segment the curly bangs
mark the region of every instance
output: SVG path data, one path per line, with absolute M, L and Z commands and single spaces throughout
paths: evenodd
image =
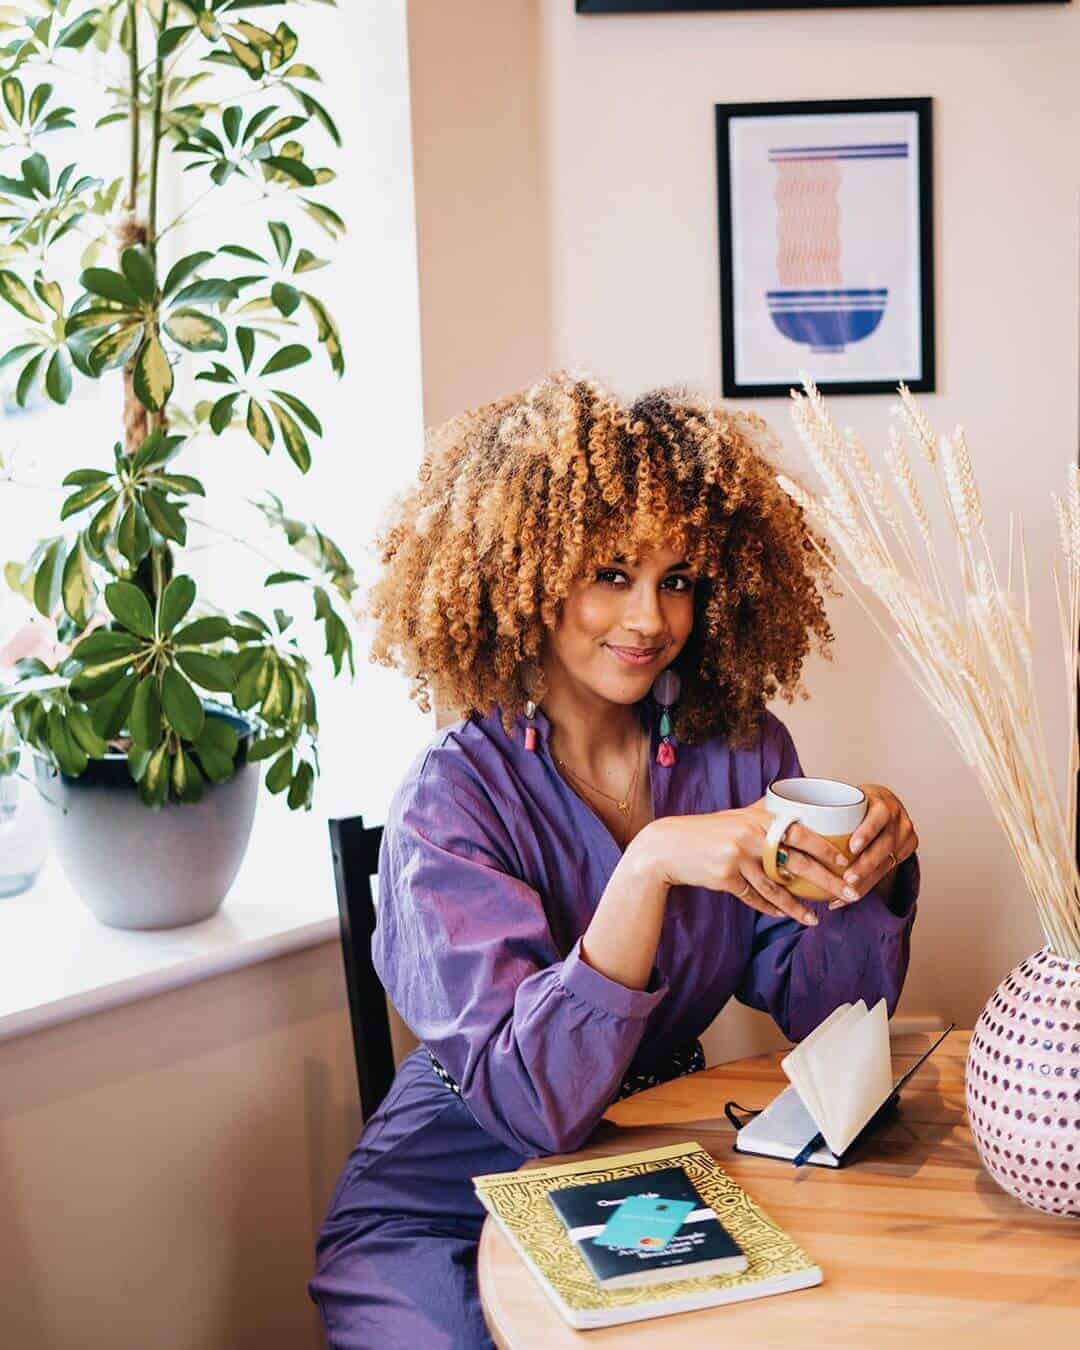
M 563 603 L 573 584 L 616 553 L 632 561 L 647 548 L 670 547 L 689 561 L 697 577 L 693 633 L 674 665 L 683 679 L 683 693 L 673 713 L 676 734 L 688 743 L 721 733 L 735 746 L 753 744 L 766 702 L 777 695 L 808 697 L 799 680 L 812 641 L 828 659 L 832 636 L 819 583 L 831 594 L 828 566 L 811 539 L 831 558 L 828 542 L 811 533 L 800 506 L 779 487 L 769 454 L 779 447 L 761 417 L 724 409 L 681 389 L 655 389 L 627 406 L 593 379 L 556 372 L 524 390 L 461 415 L 429 433 L 416 481 L 393 501 L 377 537 L 382 567 L 363 608 L 375 625 L 369 659 L 411 676 L 411 696 L 428 712 L 432 702 L 466 716 L 484 715 L 499 705 L 508 733 L 528 697 L 544 698 L 542 670 L 525 688 L 526 666 L 536 673 L 544 634 L 558 627 Z

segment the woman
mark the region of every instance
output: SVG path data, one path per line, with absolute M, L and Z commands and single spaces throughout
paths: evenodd
M 833 640 L 817 585 L 821 562 L 799 508 L 778 486 L 762 448 L 765 424 L 671 391 L 653 392 L 627 409 L 594 382 L 561 374 L 454 421 L 434 435 L 414 486 L 396 504 L 381 541 L 384 571 L 371 593 L 375 660 L 406 670 L 426 712 L 430 696 L 469 715 L 440 731 L 415 760 L 391 803 L 380 860 L 375 962 L 390 997 L 420 1040 L 346 1165 L 321 1233 L 313 1289 L 333 1347 L 488 1347 L 474 1271 L 482 1214 L 469 1178 L 582 1146 L 612 1100 L 703 1064 L 697 1038 L 731 998 L 770 1013 L 790 1040 L 800 1040 L 842 1001 L 886 999 L 891 1014 L 903 987 L 919 882 L 916 832 L 900 800 L 884 786 L 863 784 L 871 806 L 853 841 L 849 882 L 826 869 L 836 850 L 799 823 L 785 833 L 786 868 L 821 884 L 833 899 L 804 905 L 763 873 L 764 791 L 773 779 L 803 773 L 789 732 L 764 705 L 778 691 L 791 700 L 812 635 L 823 650 Z

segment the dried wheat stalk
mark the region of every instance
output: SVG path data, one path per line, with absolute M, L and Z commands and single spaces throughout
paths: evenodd
M 1080 962 L 1080 881 L 1074 848 L 1077 770 L 1080 757 L 1077 732 L 1078 630 L 1080 626 L 1080 468 L 1068 465 L 1064 499 L 1052 495 L 1066 571 L 1064 586 L 1053 568 L 1069 708 L 1068 799 L 1065 809 L 1055 791 L 1034 685 L 1026 550 L 1019 532 L 1024 596 L 1022 609 L 1012 595 L 1013 553 L 1011 516 L 1007 576 L 1001 585 L 986 536 L 981 497 L 963 429 L 939 438 L 904 384 L 897 408 L 903 430 L 893 427 L 885 457 L 892 479 L 891 486 L 874 467 L 861 442 L 850 430 L 840 436 L 814 383 L 804 376 L 802 393 L 792 390 L 791 419 L 827 491 L 817 499 L 786 475 L 777 475 L 780 486 L 800 505 L 809 522 L 832 535 L 860 583 L 874 593 L 895 625 L 895 641 L 853 585 L 814 539 L 814 545 L 864 608 L 912 680 L 939 715 L 962 756 L 973 769 L 1017 859 L 1049 947 L 1058 956 Z M 905 438 L 933 471 L 953 537 L 962 606 L 953 600 Z M 900 502 L 915 526 L 909 531 Z

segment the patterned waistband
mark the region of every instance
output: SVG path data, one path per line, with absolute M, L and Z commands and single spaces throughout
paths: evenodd
M 706 1066 L 701 1041 L 695 1040 L 672 1051 L 668 1058 L 648 1071 L 631 1069 L 623 1079 L 613 1101 L 617 1101 L 649 1088 L 685 1075 L 703 1070 Z M 429 1049 L 428 1054 L 434 1073 L 451 1091 L 460 1097 L 462 1089 Z

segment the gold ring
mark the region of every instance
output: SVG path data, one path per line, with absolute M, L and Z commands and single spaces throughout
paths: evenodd
M 751 890 L 751 884 L 748 880 L 745 889 L 736 896 L 736 898 L 742 898 Z
M 777 866 L 777 874 L 786 882 L 790 882 L 794 880 L 794 874 L 785 866 Z
M 893 859 L 893 868 L 898 867 L 898 860 L 894 852 L 890 851 L 888 856 Z

